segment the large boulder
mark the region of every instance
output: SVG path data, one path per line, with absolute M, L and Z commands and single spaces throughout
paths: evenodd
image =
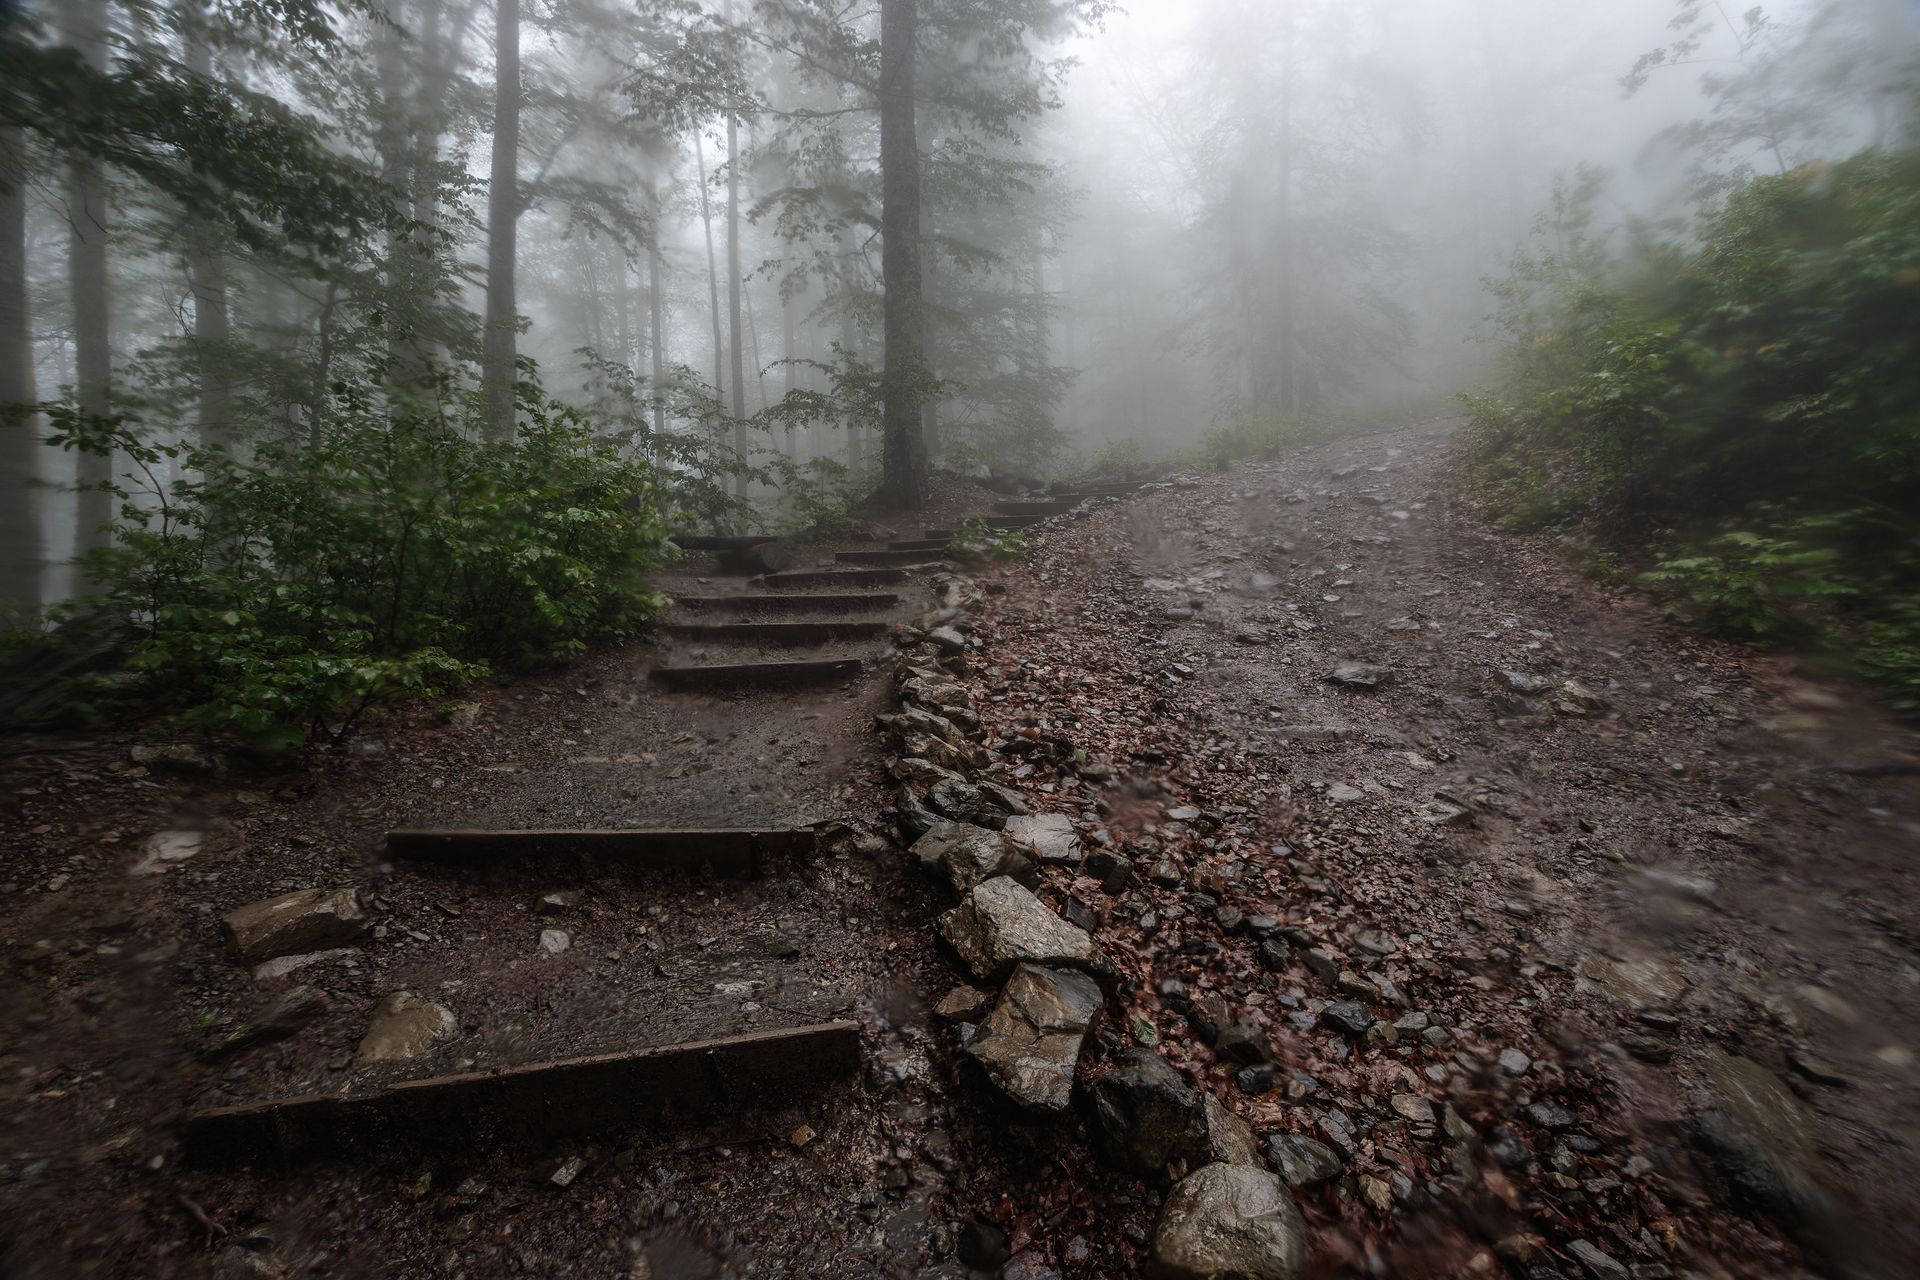
M 1002 875 L 1030 882 L 1034 869 L 1029 855 L 998 832 L 968 823 L 942 823 L 921 836 L 911 848 L 911 853 L 927 871 L 945 875 L 959 892 L 964 893 L 983 881 Z
M 398 991 L 389 994 L 375 1007 L 357 1053 L 360 1062 L 404 1061 L 419 1057 L 436 1045 L 458 1035 L 459 1023 L 454 1014 L 445 1007 L 406 991 Z
M 1009 817 L 1004 830 L 1009 839 L 1029 849 L 1039 863 L 1056 865 L 1073 865 L 1080 862 L 1083 854 L 1082 843 L 1070 818 L 1062 814 L 1023 814 Z
M 1711 1090 L 1709 1107 L 1696 1117 L 1697 1132 L 1727 1179 L 1740 1207 L 1764 1209 L 1800 1229 L 1834 1219 L 1838 1208 L 1827 1186 L 1813 1112 L 1777 1075 L 1750 1059 L 1714 1050 L 1705 1058 L 1706 1080 Z
M 1207 1165 L 1176 1184 L 1168 1196 L 1157 1225 L 1152 1246 L 1152 1273 L 1162 1280 L 1299 1280 L 1305 1269 L 1307 1242 L 1305 1223 L 1285 1183 L 1263 1170 L 1218 1163 Z
M 1098 969 L 1104 967 L 1092 938 L 1083 930 L 1061 919 L 1030 891 L 1009 877 L 1000 876 L 982 882 L 969 890 L 960 904 L 939 917 L 938 929 L 979 980 L 997 980 L 1022 963 Z
M 1014 970 L 993 1010 L 966 1049 L 1000 1088 L 1019 1105 L 1034 1111 L 1060 1112 L 1069 1105 L 1079 1053 L 1104 1000 L 1098 986 L 1083 973 L 1022 963 Z
M 358 940 L 372 925 L 354 887 L 327 889 L 307 889 L 250 904 L 224 916 L 222 924 L 228 945 L 236 958 L 250 964 L 278 957 L 346 946 Z
M 1002 829 L 1008 819 L 1007 811 L 979 787 L 956 776 L 947 776 L 933 782 L 926 796 L 926 804 L 936 812 L 953 821 L 970 823 L 996 830 Z
M 1085 1090 L 1089 1124 L 1102 1157 L 1115 1166 L 1147 1177 L 1174 1171 L 1174 1177 L 1212 1162 L 1258 1166 L 1259 1159 L 1252 1129 L 1208 1093 L 1193 1086 L 1158 1054 L 1140 1048 L 1124 1051 L 1117 1066 L 1092 1082 Z

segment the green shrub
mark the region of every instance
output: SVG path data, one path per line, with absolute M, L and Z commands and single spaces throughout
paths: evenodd
M 354 399 L 316 445 L 263 445 L 245 462 L 193 444 L 156 444 L 125 423 L 81 420 L 55 407 L 56 442 L 69 448 L 116 451 L 136 476 L 116 485 L 121 507 L 112 545 L 82 562 L 95 594 L 66 607 L 71 612 L 104 607 L 129 619 L 137 638 L 124 666 L 144 678 L 139 691 L 186 725 L 283 745 L 316 733 L 338 738 L 369 707 L 398 698 L 432 696 L 493 671 L 524 669 L 570 657 L 596 639 L 629 634 L 662 606 L 647 577 L 670 552 L 650 469 L 594 442 L 586 422 L 527 385 L 522 388 L 520 433 L 513 443 L 477 442 L 465 428 L 468 405 L 412 407 L 392 418 L 371 409 L 372 396 Z M 163 474 L 177 466 L 186 479 L 165 484 Z
M 952 558 L 964 561 L 973 561 L 989 558 L 1006 561 L 1026 559 L 1032 552 L 1023 531 L 1015 530 L 996 530 L 990 527 L 985 517 L 971 516 L 962 521 L 949 540 L 947 552 Z
M 1469 474 L 1494 516 L 1513 526 L 1596 531 L 1657 561 L 1642 580 L 1713 628 L 1751 638 L 1812 644 L 1846 656 L 1853 666 L 1920 696 L 1920 502 L 1920 253 L 1920 151 L 1867 151 L 1844 162 L 1748 180 L 1704 216 L 1695 236 L 1641 237 L 1623 252 L 1610 252 L 1592 226 L 1598 184 L 1590 174 L 1558 199 L 1537 251 L 1495 286 L 1505 353 L 1498 393 L 1471 398 Z

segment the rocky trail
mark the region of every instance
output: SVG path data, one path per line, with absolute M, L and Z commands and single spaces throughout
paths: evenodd
M 402 715 L 296 764 L 118 733 L 21 739 L 9 757 L 0 1151 L 0 1259 L 18 1276 L 767 1276 L 1484 1275 L 1615 1277 L 1914 1274 L 1916 1035 L 1914 742 L 1852 695 L 1673 629 L 1644 604 L 1588 585 L 1537 542 L 1494 533 L 1453 499 L 1444 423 L 1209 476 L 1013 497 L 950 485 L 921 535 L 790 550 L 760 539 L 713 539 L 662 585 L 677 602 L 660 635 L 430 715 Z M 1031 561 L 952 574 L 940 562 L 960 516 L 985 508 L 1035 545 Z

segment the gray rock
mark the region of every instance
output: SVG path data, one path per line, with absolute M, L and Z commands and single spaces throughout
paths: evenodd
M 1014 817 L 1030 815 L 1031 811 L 1024 798 L 1018 791 L 996 783 L 983 781 L 975 784 L 982 796 L 996 807 L 1010 819 Z
M 895 810 L 903 834 L 910 839 L 916 839 L 944 820 L 925 805 L 909 787 L 903 785 L 898 790 L 895 803 Z
M 1383 666 L 1359 662 L 1347 661 L 1338 664 L 1323 678 L 1329 682 L 1350 688 L 1374 690 L 1391 680 L 1391 672 Z
M 1070 818 L 1062 814 L 1023 814 L 1009 817 L 1004 830 L 1007 838 L 1029 849 L 1039 863 L 1051 865 L 1073 865 L 1081 861 L 1083 846 Z
M 1364 1006 L 1354 1001 L 1337 1001 L 1329 1004 L 1321 1012 L 1321 1024 L 1347 1036 L 1364 1036 L 1377 1020 Z
M 458 1036 L 459 1024 L 453 1013 L 443 1006 L 405 991 L 388 994 L 375 1008 L 356 1055 L 362 1063 L 404 1061 L 419 1057 L 435 1045 Z
M 1511 670 L 1499 670 L 1496 675 L 1507 690 L 1520 695 L 1533 696 L 1544 692 L 1552 686 L 1552 681 L 1548 678 Z
M 313 986 L 303 985 L 286 991 L 270 1003 L 246 1025 L 205 1050 L 202 1055 L 206 1060 L 217 1061 L 254 1047 L 286 1040 L 330 1010 L 331 1002 L 323 992 Z
M 1298 1280 L 1304 1274 L 1307 1251 L 1305 1223 L 1285 1183 L 1262 1170 L 1213 1163 L 1186 1177 L 1172 1189 L 1162 1210 L 1153 1238 L 1152 1259 L 1155 1274 L 1166 1280 Z
M 1630 1274 L 1627 1267 L 1586 1240 L 1574 1240 L 1568 1243 L 1568 1250 L 1595 1280 L 1627 1280 Z
M 1005 876 L 989 879 L 973 887 L 958 906 L 941 915 L 938 922 L 939 930 L 979 980 L 996 980 L 1023 963 L 1100 969 L 1102 958 L 1089 935 L 1059 918 L 1026 888 Z
M 371 926 L 355 888 L 308 889 L 253 903 L 227 914 L 222 921 L 227 944 L 236 958 L 251 964 L 281 956 L 338 948 L 358 940 Z
M 990 994 L 972 986 L 962 984 L 955 987 L 939 1002 L 934 1011 L 936 1016 L 947 1022 L 971 1022 L 977 1020 L 988 1011 L 993 999 Z
M 957 890 L 963 893 L 982 881 L 1004 874 L 1029 883 L 1035 869 L 1029 856 L 999 832 L 968 823 L 942 823 L 920 837 L 911 848 L 911 855 L 928 871 L 946 876 Z
M 1267 1159 L 1288 1184 L 1295 1187 L 1312 1185 L 1339 1176 L 1343 1166 L 1340 1158 L 1332 1149 L 1310 1137 L 1297 1134 L 1272 1134 L 1267 1141 Z
M 1814 1114 L 1777 1075 L 1749 1059 L 1710 1049 L 1704 1063 L 1713 1095 L 1711 1108 L 1696 1118 L 1700 1137 L 1727 1177 L 1739 1206 L 1763 1208 L 1802 1228 L 1829 1221 L 1838 1209 L 1825 1185 Z
M 1071 1100 L 1074 1076 L 1081 1048 L 1104 1000 L 1098 986 L 1083 973 L 1022 963 L 1014 969 L 994 1009 L 966 1050 L 1008 1096 L 1027 1110 L 1063 1112 Z
M 1104 1159 L 1123 1170 L 1147 1176 L 1163 1175 L 1171 1169 L 1177 1174 L 1214 1161 L 1235 1164 L 1258 1164 L 1257 1149 L 1250 1127 L 1206 1092 L 1194 1087 L 1158 1054 L 1144 1049 L 1129 1049 L 1120 1055 L 1119 1064 L 1086 1087 L 1083 1094 L 1091 1132 Z
M 926 804 L 935 812 L 953 821 L 970 823 L 996 830 L 1003 828 L 1008 814 L 978 787 L 956 777 L 944 777 L 934 783 L 927 793 Z

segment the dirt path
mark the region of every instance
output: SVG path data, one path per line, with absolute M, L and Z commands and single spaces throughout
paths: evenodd
M 1112 509 L 1057 536 L 987 613 L 975 689 L 1008 776 L 1041 807 L 1068 813 L 1131 870 L 1049 871 L 1049 901 L 1097 921 L 1096 936 L 1136 982 L 1126 1025 L 1269 1134 L 1310 1135 L 1340 1157 L 1340 1176 L 1302 1194 L 1322 1269 L 1402 1276 L 1482 1274 L 1500 1258 L 1532 1277 L 1795 1274 L 1920 1275 L 1920 1072 L 1915 743 L 1851 693 L 1797 678 L 1782 665 L 1684 635 L 1641 602 L 1597 590 L 1537 540 L 1501 535 L 1452 500 L 1447 423 L 1335 444 L 1276 464 L 1248 466 Z M 987 1140 L 982 1155 L 1012 1184 L 998 1210 L 1053 1258 L 1099 1257 L 1077 1274 L 1121 1274 L 1138 1265 L 1149 1213 L 1140 1187 L 1065 1158 L 1046 1175 Z M 1278 1078 L 1242 1080 L 1205 1043 L 1226 1017 L 1251 1017 L 1273 1038 Z M 1327 1004 L 1344 998 L 1399 1028 L 1360 1040 L 1328 1030 Z

